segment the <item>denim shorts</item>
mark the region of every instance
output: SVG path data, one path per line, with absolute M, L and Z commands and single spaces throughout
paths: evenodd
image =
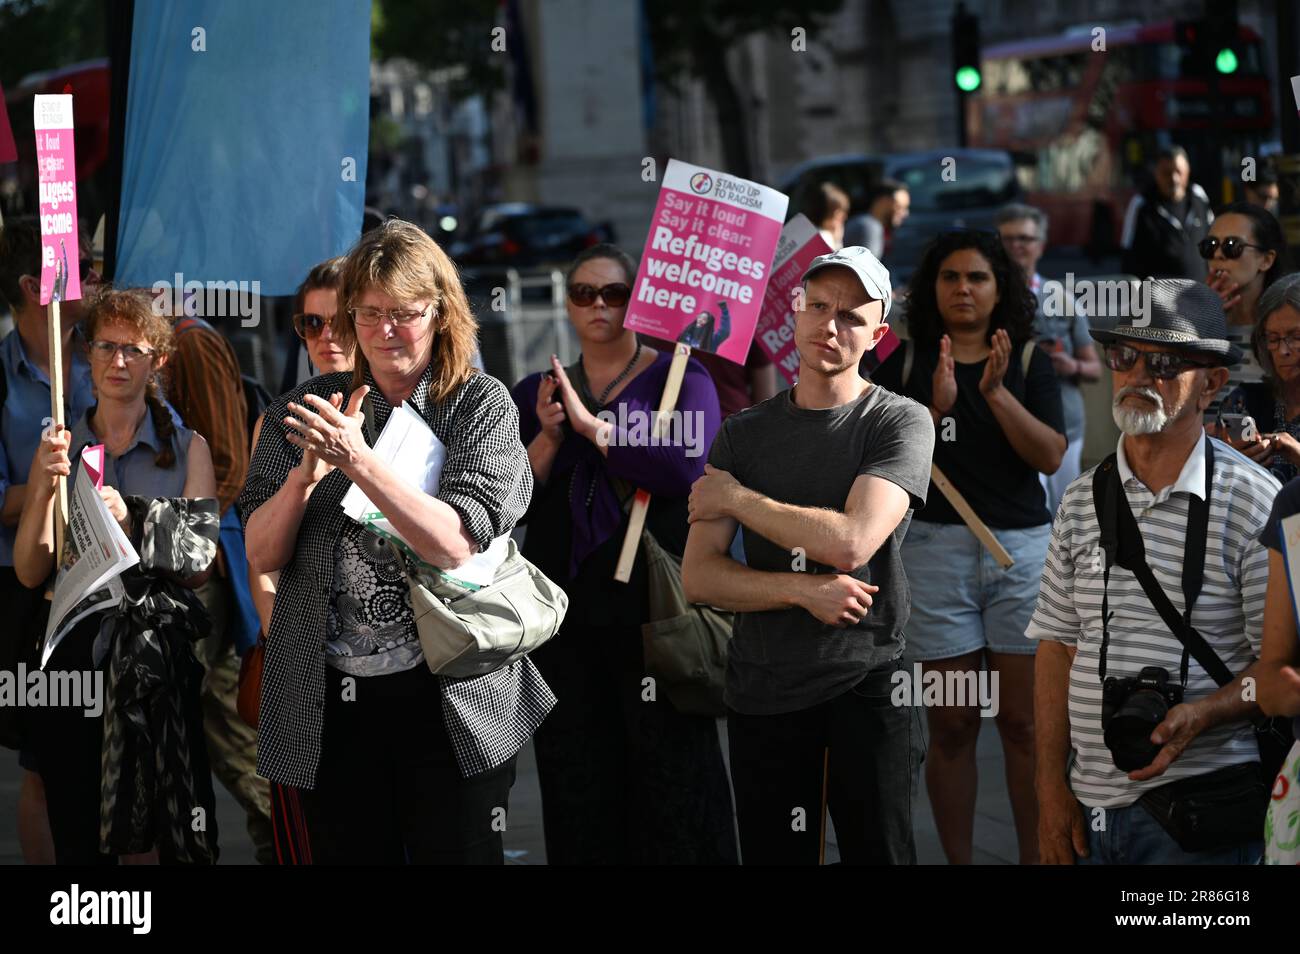
M 992 531 L 1015 563 L 1005 571 L 965 525 L 940 524 L 913 519 L 900 550 L 911 595 L 911 615 L 905 630 L 905 656 L 914 662 L 946 659 L 986 649 L 998 653 L 1032 655 L 1037 645 L 1025 635 L 1036 602 L 1051 534 L 1051 524 L 1023 529 L 997 529 Z

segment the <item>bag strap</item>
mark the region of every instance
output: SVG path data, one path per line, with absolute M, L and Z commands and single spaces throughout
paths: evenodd
M 372 447 L 376 441 L 377 437 L 374 431 L 374 417 L 370 394 L 368 392 L 362 403 L 361 408 L 363 412 L 363 429 L 364 435 Z
M 1205 498 L 1191 496 L 1182 573 L 1182 583 L 1186 609 L 1181 616 L 1156 579 L 1147 562 L 1139 528 L 1121 486 L 1114 456 L 1108 457 L 1094 476 L 1095 504 L 1101 529 L 1102 547 L 1106 555 L 1105 587 L 1111 564 L 1117 564 L 1132 572 L 1165 624 L 1184 647 L 1181 671 L 1182 682 L 1186 685 L 1189 653 L 1221 687 L 1235 678 L 1212 648 L 1191 624 L 1191 612 L 1203 585 L 1205 548 L 1207 543 L 1209 504 L 1214 462 L 1212 444 L 1206 437 L 1205 452 Z M 1105 592 L 1103 598 L 1103 643 L 1099 671 L 1100 680 L 1105 680 L 1105 653 L 1108 641 L 1108 607 Z
M 1022 375 L 1027 381 L 1029 369 L 1036 344 L 1032 339 L 1023 344 L 1021 356 L 1021 363 Z

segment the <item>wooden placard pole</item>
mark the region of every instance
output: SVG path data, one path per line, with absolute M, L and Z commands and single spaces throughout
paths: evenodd
M 820 824 L 820 834 L 819 865 L 823 866 L 826 864 L 827 816 L 829 780 L 829 747 L 825 747 L 824 752 L 823 779 Z
M 932 480 L 970 529 L 1004 569 L 1010 568 L 1015 562 L 989 529 L 975 513 L 968 503 L 937 466 L 932 464 L 931 473 Z
M 48 340 L 51 392 L 51 428 L 57 430 L 64 423 L 63 370 L 60 305 L 66 276 L 61 275 L 60 264 L 56 264 L 54 291 L 49 305 Z M 67 478 L 61 476 L 56 479 L 55 490 L 55 567 L 59 566 L 62 560 L 64 534 L 68 519 L 68 495 Z
M 615 580 L 625 583 L 629 581 L 643 530 L 651 495 L 645 490 L 638 488 L 630 511 L 628 529 L 625 536 L 614 576 Z M 676 406 L 688 361 L 692 351 L 690 345 L 676 344 L 654 426 L 655 439 L 659 439 L 666 435 L 671 420 L 670 415 Z

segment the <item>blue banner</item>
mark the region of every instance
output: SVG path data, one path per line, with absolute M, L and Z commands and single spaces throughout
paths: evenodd
M 314 264 L 346 251 L 359 236 L 364 202 L 369 115 L 370 5 L 368 0 L 192 0 L 135 0 L 115 284 L 148 288 L 160 282 L 242 283 L 266 295 L 291 294 Z

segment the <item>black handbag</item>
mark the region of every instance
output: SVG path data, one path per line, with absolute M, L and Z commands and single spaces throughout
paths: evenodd
M 641 537 L 641 552 L 647 563 L 649 618 L 641 627 L 644 659 L 647 672 L 664 683 L 670 702 L 681 714 L 717 717 L 727 714 L 724 699 L 727 650 L 732 633 L 734 614 L 705 605 L 691 604 L 686 600 L 682 583 L 680 561 L 660 545 L 646 529 Z
M 1241 763 L 1189 778 L 1181 779 L 1148 791 L 1138 802 L 1186 852 L 1222 850 L 1261 840 L 1270 794 L 1255 763 Z

